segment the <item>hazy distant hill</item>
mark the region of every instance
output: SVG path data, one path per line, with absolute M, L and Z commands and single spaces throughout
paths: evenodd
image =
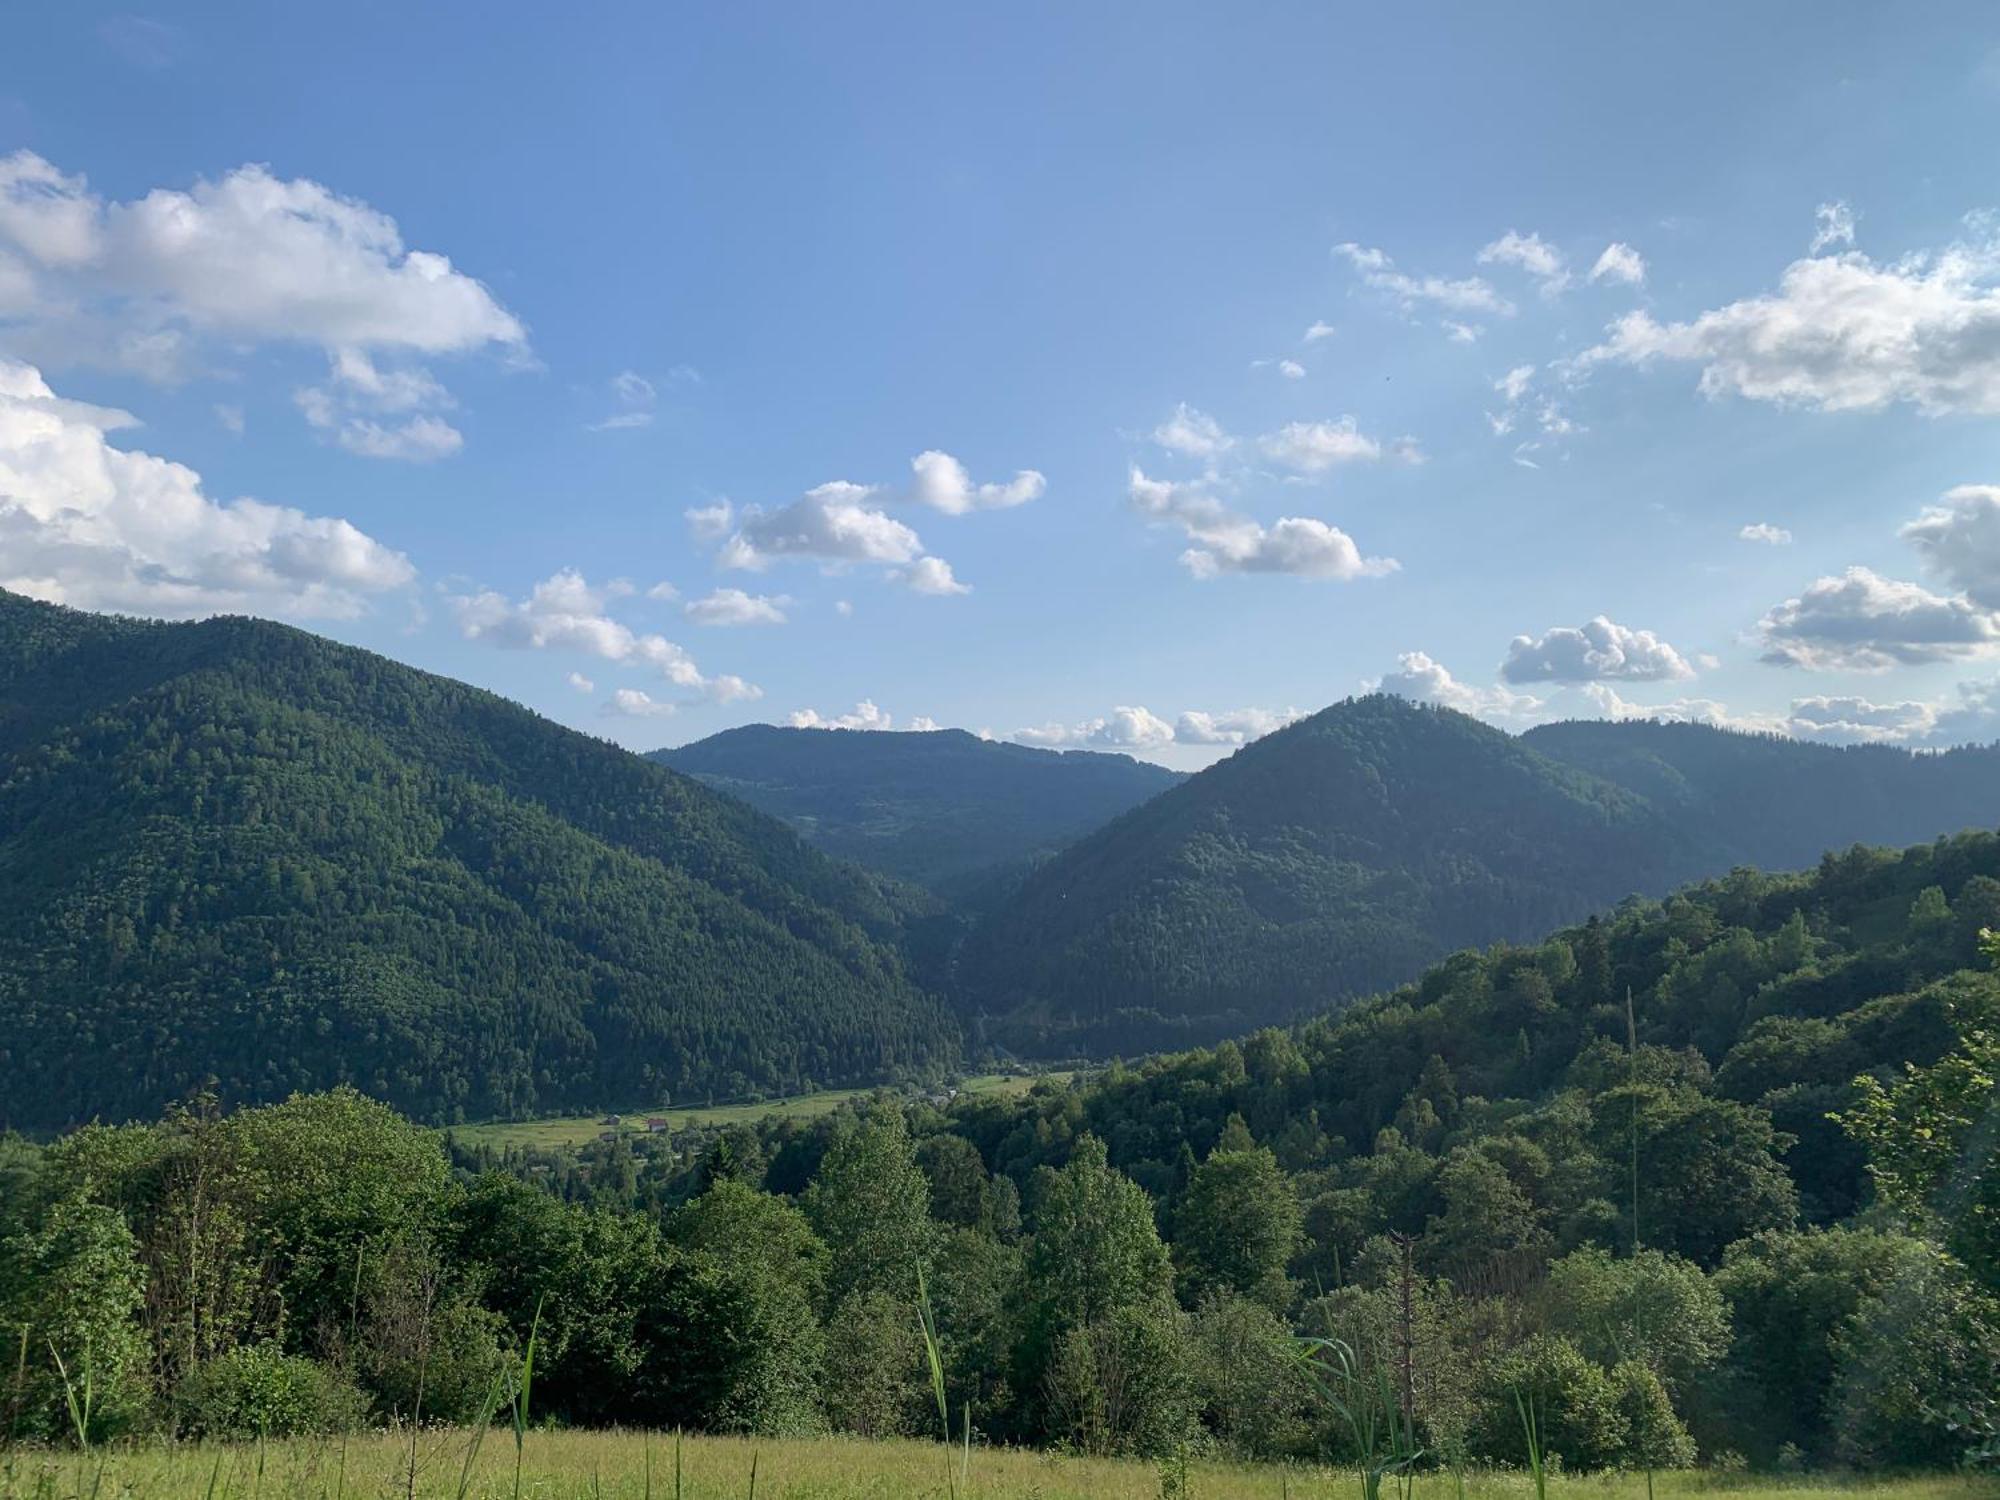
M 1602 723 L 1558 725 L 1518 739 L 1459 714 L 1379 695 L 1342 703 L 1258 741 L 1076 844 L 1035 872 L 966 942 L 956 970 L 980 1035 L 1044 1051 L 1135 1051 L 1221 1036 L 1401 982 L 1452 948 L 1532 938 L 1635 893 L 1650 894 L 1748 862 L 1774 869 L 1812 864 L 1823 851 L 1865 840 L 1899 844 L 2000 820 L 2000 754 L 1986 749 L 1923 757 L 1892 750 L 1849 751 L 1689 726 Z
M 933 1066 L 954 1053 L 951 1021 L 907 979 L 897 948 L 903 916 L 892 888 L 807 846 L 775 819 L 492 695 L 288 628 L 234 617 L 171 626 L 80 614 L 0 593 L 0 1125 L 51 1126 L 89 1117 L 150 1113 L 213 1075 L 229 1099 L 267 1098 L 348 1081 L 429 1119 L 883 1076 Z
M 681 747 L 653 752 L 650 756 L 787 821 L 825 851 L 939 890 L 951 890 L 966 879 L 1055 850 L 1184 779 L 1181 774 L 1125 755 L 1073 751 L 1060 753 L 981 739 L 962 730 L 887 732 L 788 728 L 752 724 Z
M 1940 753 L 1915 753 L 1892 746 L 1837 747 L 1693 724 L 1588 720 L 1548 724 L 1523 734 L 1524 743 L 1546 755 L 1620 784 L 1700 836 L 1706 868 L 1718 871 L 1743 862 L 1769 870 L 1814 865 L 1824 851 L 1857 843 L 1897 846 L 1970 827 L 2000 826 L 2000 748 L 1971 746 Z

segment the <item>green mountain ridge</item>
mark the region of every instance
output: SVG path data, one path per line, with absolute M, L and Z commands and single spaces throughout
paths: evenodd
M 1772 869 L 1802 869 L 1813 865 L 1827 849 L 1857 844 L 1899 846 L 1918 838 L 2000 823 L 2000 748 L 1971 746 L 1940 752 L 1914 751 L 1891 745 L 1836 746 L 1698 724 L 1629 720 L 1576 720 L 1537 726 L 1520 737 L 1532 749 L 1642 795 L 1660 810 L 1699 828 L 1716 870 L 1742 862 Z
M 147 1115 L 208 1082 L 232 1105 L 349 1082 L 425 1121 L 510 1117 L 934 1076 L 966 1055 L 1122 1056 L 1214 1041 L 1392 988 L 1451 950 L 1532 939 L 1616 904 L 1746 865 L 1795 869 L 1860 840 L 1897 845 L 2000 821 L 2000 750 L 1838 749 L 1689 725 L 1581 722 L 1510 735 L 1454 712 L 1378 695 L 1333 704 L 1187 779 L 1124 757 L 1044 753 L 955 733 L 877 734 L 749 727 L 670 752 L 711 784 L 554 724 L 503 698 L 287 627 L 237 617 L 169 625 L 86 614 L 0 594 L 0 1069 L 33 1083 L 0 1101 L 0 1124 L 50 1130 L 93 1117 Z M 833 858 L 809 840 L 931 878 L 932 892 Z M 1053 853 L 1065 830 L 1108 810 L 1117 815 Z
M 967 939 L 956 967 L 975 1037 L 1038 1053 L 1127 1054 L 1218 1039 L 1401 983 L 1450 950 L 1532 938 L 1637 894 L 1654 895 L 1742 864 L 1787 869 L 1861 840 L 1899 844 L 2000 820 L 2000 750 L 1970 749 L 1929 756 L 1884 749 L 1845 750 L 1687 725 L 1597 722 L 1550 726 L 1516 738 L 1455 712 L 1379 695 L 1345 701 L 1262 739 L 1089 836 L 1037 870 Z
M 984 739 L 959 729 L 891 732 L 748 725 L 648 756 L 785 820 L 825 852 L 950 895 L 964 895 L 977 883 L 1052 853 L 1184 778 L 1180 773 L 1120 754 L 1037 749 Z
M 0 1068 L 35 1087 L 11 1090 L 0 1123 L 45 1129 L 101 1115 L 149 1114 L 211 1078 L 231 1103 L 349 1081 L 424 1120 L 518 1113 L 665 1095 L 727 1093 L 928 1072 L 956 1054 L 951 1018 L 909 978 L 897 947 L 912 895 L 829 859 L 753 808 L 490 694 L 286 627 L 237 617 L 168 625 L 88 615 L 0 593 Z

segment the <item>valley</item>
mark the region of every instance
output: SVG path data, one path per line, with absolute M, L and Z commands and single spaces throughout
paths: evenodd
M 1990 1154 L 2000 895 L 1996 751 L 1838 750 L 1677 724 L 1552 725 L 1522 737 L 1382 694 L 1337 702 L 1117 811 L 1061 848 L 1039 827 L 985 843 L 963 809 L 1071 776 L 1066 755 L 1023 760 L 973 740 L 814 729 L 707 744 L 701 780 L 549 724 L 495 697 L 291 630 L 242 620 L 150 626 L 0 596 L 0 1051 L 14 1136 L 0 1135 L 0 1314 L 86 1359 L 92 1395 L 66 1431 L 82 1447 L 166 1428 L 225 1446 L 189 1452 L 220 1473 L 250 1433 L 289 1439 L 279 1466 L 324 1464 L 312 1437 L 422 1414 L 444 1428 L 404 1453 L 405 1494 L 475 1471 L 486 1425 L 547 1415 L 563 1427 L 760 1434 L 785 1463 L 879 1487 L 925 1449 L 780 1443 L 828 1431 L 881 1440 L 976 1424 L 982 1443 L 1147 1458 L 1151 1470 L 1090 1469 L 1092 1485 L 1175 1472 L 1193 1442 L 1230 1460 L 1186 1470 L 1219 1493 L 1326 1459 L 1398 1461 L 1342 1423 L 1357 1400 L 1417 1423 L 1477 1494 L 1495 1465 L 1632 1473 L 1710 1463 L 1889 1471 L 1974 1453 L 2000 1351 Z M 76 1390 L 67 1359 L 23 1349 L 8 1399 L 31 1440 L 58 1443 Z M 830 824 L 889 806 L 884 865 L 952 872 L 927 888 L 817 849 Z M 720 788 L 774 784 L 771 754 L 817 807 L 795 830 Z M 1075 772 L 1090 797 L 1132 798 L 1137 762 L 1088 759 Z M 1033 1492 L 1062 1493 L 1045 1459 L 974 1457 Z M 631 1447 L 549 1441 L 556 1464 L 615 1462 L 632 1485 Z M 186 1480 L 139 1450 L 124 1460 L 134 1494 Z M 733 777 L 715 768 L 734 743 L 765 759 Z

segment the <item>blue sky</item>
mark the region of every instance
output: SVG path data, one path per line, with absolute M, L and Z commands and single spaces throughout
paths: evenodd
M 1825 738 L 1931 745 L 2000 736 L 2000 179 L 2000 19 L 1978 6 L 1425 7 L 1213 6 L 177 6 L 137 12 L 73 3 L 12 17 L 0 66 L 0 584 L 86 606 L 168 615 L 270 614 L 499 690 L 567 723 L 644 748 L 756 719 L 957 725 L 1036 743 L 1124 748 L 1187 767 L 1376 680 L 1517 727 L 1555 716 L 1661 713 Z

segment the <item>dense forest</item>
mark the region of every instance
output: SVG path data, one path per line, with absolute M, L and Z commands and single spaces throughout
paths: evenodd
M 1742 874 L 1620 909 L 1533 944 L 1464 952 L 1347 1013 L 1005 1099 L 879 1098 L 832 1117 L 613 1142 L 561 1157 L 471 1153 L 350 1092 L 221 1115 L 199 1098 L 156 1125 L 85 1129 L 45 1146 L 0 1149 L 0 1327 L 30 1330 L 10 1364 L 9 1431 L 56 1438 L 74 1424 L 64 1387 L 90 1370 L 94 1433 L 274 1434 L 395 1418 L 471 1419 L 514 1377 L 532 1334 L 537 1407 L 564 1421 L 756 1431 L 936 1431 L 926 1329 L 934 1329 L 947 1402 L 983 1439 L 1067 1442 L 1088 1451 L 1170 1454 L 1195 1449 L 1443 1466 L 1525 1460 L 1524 1406 L 1550 1458 L 1573 1470 L 1725 1463 L 1888 1467 L 2000 1461 L 1999 983 L 2000 837 L 1972 833 L 1899 853 L 1856 849 L 1792 877 Z M 1363 1433 L 1336 1405 L 1379 1396 L 1385 1408 Z
M 237 618 L 173 626 L 85 614 L 0 593 L 0 1076 L 36 1082 L 0 1093 L 0 1126 L 49 1131 L 94 1118 L 146 1118 L 209 1083 L 226 1108 L 349 1083 L 424 1123 L 747 1097 L 823 1085 L 935 1079 L 962 1060 L 1129 1055 L 1197 1044 L 1322 1012 L 1402 982 L 1454 947 L 1529 939 L 1623 899 L 1743 865 L 1784 866 L 1861 837 L 1899 841 L 1991 823 L 2000 804 L 2000 750 L 1841 750 L 1683 725 L 1570 723 L 1512 737 L 1458 714 L 1376 695 L 1335 705 L 1184 779 L 1124 757 L 1034 752 L 962 735 L 739 729 L 673 753 L 713 787 L 477 690 L 285 627 Z M 827 856 L 808 837 L 927 876 L 930 890 Z M 1107 824 L 1050 854 L 1063 832 L 1123 806 Z M 786 812 L 794 830 L 719 785 Z
M 1741 865 L 1788 869 L 1863 839 L 1898 843 L 2000 822 L 2000 749 L 1967 749 L 1921 756 L 1885 747 L 1840 749 L 1681 724 L 1557 724 L 1516 738 L 1458 713 L 1379 695 L 1346 701 L 1269 735 L 1090 835 L 1039 868 L 973 930 L 953 970 L 974 1043 L 1056 1055 L 1135 1053 L 1234 1035 L 1407 980 L 1424 964 L 1460 946 L 1531 938 L 1633 894 L 1652 895 Z
M 0 593 L 0 1077 L 0 1124 L 48 1129 L 94 1117 L 151 1115 L 209 1079 L 232 1104 L 348 1082 L 427 1121 L 929 1074 L 955 1057 L 956 1029 L 940 1004 L 908 977 L 899 941 L 915 895 L 814 851 L 782 824 L 685 778 L 480 691 L 282 626 L 231 617 L 168 626 L 83 614 Z
M 808 840 L 827 852 L 953 897 L 977 896 L 995 880 L 1053 852 L 1183 779 L 1181 774 L 1125 755 L 1083 751 L 1058 752 L 987 740 L 957 729 L 916 732 L 803 729 L 750 724 L 650 756 L 791 823 Z

